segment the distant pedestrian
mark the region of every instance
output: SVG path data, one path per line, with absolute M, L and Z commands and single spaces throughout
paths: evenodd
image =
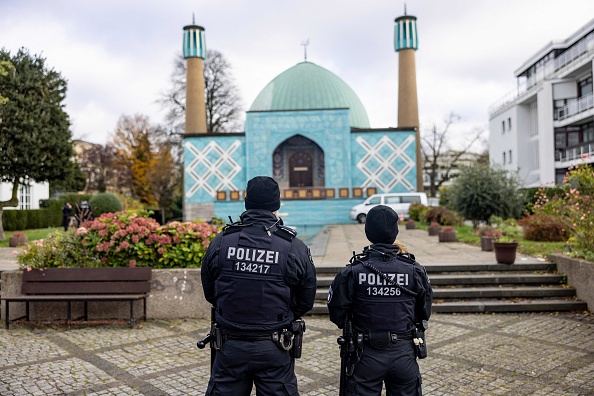
M 88 202 L 88 201 L 84 200 L 78 205 L 77 206 L 77 212 L 76 216 L 78 221 L 78 226 L 80 226 L 84 221 L 91 220 L 92 218 L 92 208 Z
M 73 210 L 72 206 L 69 202 L 65 202 L 62 209 L 63 215 L 63 223 L 64 231 L 68 232 L 69 225 L 73 214 Z

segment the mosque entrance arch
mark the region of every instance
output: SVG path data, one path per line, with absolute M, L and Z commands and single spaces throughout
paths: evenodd
M 325 187 L 325 170 L 324 153 L 321 147 L 314 141 L 301 135 L 297 134 L 280 143 L 273 152 L 273 175 L 281 188 Z
M 291 156 L 289 160 L 289 187 L 308 187 L 313 186 L 313 160 L 311 154 L 313 153 L 306 151 L 299 151 Z

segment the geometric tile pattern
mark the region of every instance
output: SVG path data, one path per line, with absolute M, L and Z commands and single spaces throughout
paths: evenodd
M 360 187 L 364 188 L 372 186 L 377 187 L 385 193 L 392 192 L 396 185 L 400 183 L 409 191 L 414 191 L 415 187 L 407 178 L 408 174 L 415 169 L 416 164 L 414 159 L 407 155 L 406 150 L 416 142 L 414 136 L 410 135 L 400 144 L 397 144 L 386 135 L 384 135 L 374 144 L 367 142 L 362 136 L 358 136 L 355 140 L 365 150 L 365 154 L 356 164 L 357 168 L 365 175 L 366 179 Z
M 187 198 L 191 197 L 202 188 L 209 195 L 214 198 L 218 190 L 240 190 L 233 182 L 233 178 L 241 171 L 242 167 L 233 158 L 233 154 L 241 145 L 240 140 L 235 140 L 226 150 L 219 145 L 213 139 L 201 150 L 188 141 L 185 144 L 185 149 L 195 156 L 185 169 L 188 180 L 185 181 Z

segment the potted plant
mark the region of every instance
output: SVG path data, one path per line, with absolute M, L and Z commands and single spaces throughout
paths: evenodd
M 498 239 L 502 237 L 502 233 L 499 231 L 491 229 L 489 229 L 484 232 L 481 236 L 481 250 L 484 251 L 493 251 L 493 241 Z
M 521 229 L 519 228 L 515 219 L 507 219 L 498 226 L 498 230 L 503 235 L 493 242 L 493 246 L 497 263 L 504 264 L 512 264 L 515 262 L 518 243 L 518 239 L 521 237 L 522 233 Z
M 15 231 L 9 239 L 9 247 L 16 247 L 22 245 L 26 245 L 28 242 L 28 237 L 21 231 Z
M 414 220 L 412 219 L 408 219 L 406 223 L 406 229 L 416 229 L 416 224 Z
M 456 232 L 452 226 L 445 226 L 443 229 L 438 232 L 438 238 L 439 242 L 457 242 Z
M 428 228 L 428 235 L 431 236 L 436 236 L 441 229 L 441 227 L 439 223 L 435 222 L 431 222 Z

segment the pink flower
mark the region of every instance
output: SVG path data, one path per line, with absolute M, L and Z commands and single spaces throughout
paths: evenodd
M 129 261 L 128 265 L 131 267 L 135 267 L 136 265 L 136 260 L 133 260 L 133 259 Z
M 17 255 L 19 252 L 16 250 L 15 249 L 12 253 L 15 255 Z
M 134 244 L 137 244 L 139 241 L 139 237 L 137 235 L 133 235 L 131 239 Z
M 158 249 L 158 253 L 162 255 L 164 253 L 164 249 L 161 247 L 159 248 Z
M 125 241 L 122 241 L 120 245 L 121 249 L 126 249 L 130 246 L 129 242 Z

